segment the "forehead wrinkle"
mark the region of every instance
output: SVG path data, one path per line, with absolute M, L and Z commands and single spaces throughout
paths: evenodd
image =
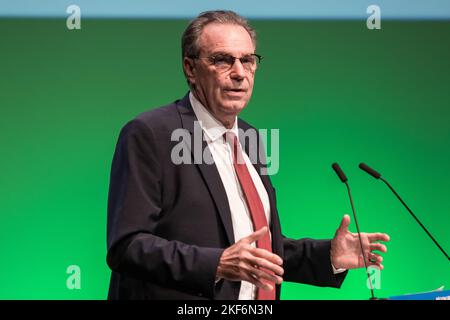
M 212 50 L 211 53 L 213 55 L 218 55 L 222 54 L 223 55 L 227 55 L 234 56 L 231 52 L 222 50 Z M 252 55 L 253 54 L 253 50 L 252 52 L 245 53 L 245 52 L 238 56 L 235 57 L 238 58 L 239 58 Z
M 225 54 L 240 57 L 253 54 L 255 49 L 251 48 L 247 48 L 239 46 L 218 45 L 209 48 L 205 47 L 202 48 L 203 51 L 208 53 L 209 54 Z
M 224 53 L 231 54 L 234 52 L 248 54 L 248 52 L 253 53 L 255 49 L 251 38 L 247 31 L 243 27 L 234 25 L 226 25 L 213 24 L 206 26 L 199 38 L 200 50 L 207 51 L 216 52 L 220 50 L 227 49 Z

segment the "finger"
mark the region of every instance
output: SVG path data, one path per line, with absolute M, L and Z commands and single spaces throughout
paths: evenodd
M 382 260 L 383 262 L 383 257 L 377 254 L 371 253 L 369 255 L 369 263 L 372 264 L 381 264 Z
M 282 265 L 283 263 L 283 259 L 279 256 L 264 249 L 258 248 L 252 248 L 249 250 L 254 256 L 259 257 L 265 259 L 269 261 L 278 265 Z
M 253 277 L 253 281 L 252 283 L 257 286 L 257 287 L 267 291 L 272 291 L 275 285 L 273 282 L 268 282 L 270 281 L 260 279 L 257 275 L 252 275 Z
M 347 231 L 350 224 L 350 216 L 346 214 L 345 214 L 342 219 L 340 225 L 338 229 L 338 231 Z
M 258 279 L 262 280 L 266 280 L 273 283 L 281 284 L 283 280 L 284 279 L 279 276 L 278 276 L 269 270 L 247 263 L 243 263 L 241 266 L 243 273 L 250 276 L 255 277 L 255 275 Z
M 372 243 L 368 246 L 370 247 L 370 251 L 374 251 L 375 250 L 383 252 L 387 252 L 387 247 L 384 245 L 380 243 Z
M 390 240 L 390 236 L 384 233 L 367 233 L 367 237 L 370 242 L 379 241 L 384 241 L 386 242 Z
M 280 276 L 284 274 L 284 269 L 278 265 L 270 262 L 263 258 L 259 258 L 255 257 L 256 258 L 251 259 L 250 263 L 255 266 L 259 268 L 263 268 L 268 270 L 276 274 L 276 275 L 280 275 Z
M 250 274 L 245 280 L 253 284 L 257 287 L 267 291 L 271 291 L 273 288 L 273 287 L 270 283 L 261 281 L 258 277 L 258 276 L 254 274 Z
M 283 282 L 283 278 L 280 277 L 267 271 L 267 270 L 256 268 L 252 268 L 254 269 L 250 270 L 251 274 L 255 275 L 258 279 L 262 280 L 266 280 L 272 283 L 275 283 L 280 284 Z
M 379 265 L 377 262 L 376 264 L 372 264 L 368 267 L 371 268 L 375 268 L 381 270 L 385 269 L 384 268 L 383 264 L 379 263 Z
M 242 241 L 246 242 L 251 244 L 252 243 L 258 240 L 268 232 L 268 228 L 266 227 L 264 227 L 254 232 L 248 236 L 242 239 Z

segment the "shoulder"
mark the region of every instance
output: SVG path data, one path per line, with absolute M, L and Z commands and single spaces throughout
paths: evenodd
M 128 132 L 131 131 L 135 132 L 138 131 L 149 131 L 152 133 L 157 135 L 171 132 L 175 129 L 181 127 L 181 122 L 178 107 L 180 100 L 177 100 L 169 104 L 150 109 L 139 114 L 134 118 L 130 120 L 123 126 L 122 131 Z
M 179 112 L 177 106 L 179 100 L 177 100 L 172 103 L 163 106 L 157 107 L 147 111 L 143 112 L 138 115 L 132 120 L 130 122 L 134 123 L 138 123 L 146 126 L 151 129 L 155 131 L 162 130 L 167 127 L 171 127 L 173 126 L 178 127 L 180 124 L 180 119 Z

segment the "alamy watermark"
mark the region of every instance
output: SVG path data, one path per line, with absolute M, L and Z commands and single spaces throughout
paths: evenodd
M 366 284 L 368 289 L 380 289 L 381 287 L 381 271 L 380 267 L 373 265 L 372 265 L 368 267 L 369 278 L 366 280 Z
M 67 29 L 72 30 L 80 30 L 81 28 L 81 10 L 79 6 L 75 5 L 71 5 L 67 7 L 66 12 L 66 13 L 70 14 L 67 19 L 66 21 L 66 25 Z
M 277 173 L 279 169 L 279 129 L 261 129 L 257 130 L 252 128 L 245 130 L 239 128 L 239 139 L 240 143 L 239 148 L 246 153 L 251 163 L 261 165 L 259 174 L 263 175 L 273 175 Z M 171 149 L 171 162 L 177 165 L 186 164 L 204 164 L 213 165 L 215 161 L 208 146 L 202 142 L 206 141 L 200 121 L 194 121 L 194 131 L 192 135 L 188 130 L 181 128 L 174 130 L 171 135 L 171 141 L 179 142 Z M 225 142 L 233 146 L 233 141 L 229 141 L 230 139 L 226 137 Z M 237 158 L 237 163 L 242 163 L 244 158 Z M 265 150 L 265 146 L 270 146 L 267 151 L 267 156 Z
M 81 270 L 79 266 L 77 265 L 69 265 L 66 270 L 66 273 L 70 275 L 66 278 L 66 285 L 67 289 L 72 290 L 77 289 L 77 290 L 81 289 Z
M 377 29 L 377 30 L 381 29 L 381 10 L 379 6 L 377 5 L 371 5 L 367 7 L 367 14 L 371 14 L 370 15 L 367 19 L 366 24 L 368 29 L 371 30 Z

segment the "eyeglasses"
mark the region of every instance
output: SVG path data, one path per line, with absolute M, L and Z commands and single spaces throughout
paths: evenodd
M 263 58 L 261 55 L 256 54 L 252 54 L 246 55 L 240 58 L 235 57 L 227 54 L 217 54 L 207 57 L 202 57 L 194 56 L 190 58 L 197 59 L 205 59 L 209 60 L 211 64 L 215 66 L 218 71 L 223 72 L 229 71 L 233 66 L 237 58 L 239 60 L 246 71 L 250 72 L 254 72 L 260 63 Z

